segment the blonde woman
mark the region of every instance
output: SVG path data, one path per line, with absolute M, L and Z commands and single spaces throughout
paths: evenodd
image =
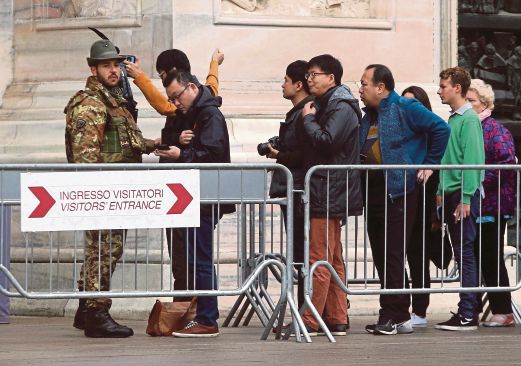
M 516 205 L 516 179 L 514 170 L 486 170 L 485 177 L 483 184 L 485 195 L 481 205 L 481 214 L 477 221 L 482 225 L 476 238 L 475 247 L 476 258 L 481 260 L 481 266 L 482 276 L 487 287 L 509 287 L 509 281 L 508 274 L 503 260 L 504 248 L 504 236 L 508 219 L 512 218 Z M 516 159 L 513 138 L 509 131 L 491 116 L 494 106 L 494 93 L 492 87 L 479 79 L 473 79 L 469 90 L 466 96 L 467 100 L 478 114 L 483 128 L 486 164 L 516 164 Z M 492 315 L 490 319 L 481 325 L 487 327 L 506 327 L 515 325 L 512 310 L 510 292 L 489 292 L 488 294 Z

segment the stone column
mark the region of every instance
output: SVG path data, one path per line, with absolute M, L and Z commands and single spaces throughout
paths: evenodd
M 3 95 L 7 86 L 11 83 L 13 75 L 13 0 L 0 0 L 0 73 L 2 76 L 0 79 L 0 107 L 3 102 Z
M 458 40 L 457 19 L 457 13 L 458 0 L 442 0 L 439 2 L 440 12 L 439 34 L 440 38 L 440 71 L 447 68 L 457 66 L 457 44 Z

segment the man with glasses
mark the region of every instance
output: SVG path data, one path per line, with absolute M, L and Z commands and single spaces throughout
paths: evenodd
M 341 84 L 343 69 L 340 61 L 330 55 L 319 55 L 308 61 L 306 78 L 311 94 L 315 98 L 315 102 L 309 102 L 303 107 L 301 126 L 305 141 L 304 165 L 307 170 L 316 165 L 359 164 L 358 124 L 361 118 L 361 111 L 349 88 Z M 347 189 L 346 171 L 334 170 L 326 171 L 320 170 L 311 175 L 310 188 L 310 220 L 309 253 L 310 266 L 317 261 L 327 260 L 333 267 L 341 279 L 345 282 L 345 267 L 342 255 L 341 232 L 341 221 L 347 219 L 346 215 L 358 215 L 362 213 L 359 172 L 355 170 L 349 171 L 348 176 L 349 185 Z M 320 265 L 313 274 L 313 291 L 312 302 L 333 335 L 345 335 L 348 324 L 346 295 L 334 280 L 326 267 Z M 309 336 L 317 335 L 319 325 L 309 309 L 304 312 L 303 317 Z
M 163 133 L 162 142 L 170 146 L 169 150 L 156 150 L 155 155 L 181 163 L 230 163 L 230 155 L 229 138 L 225 119 L 219 109 L 222 103 L 220 97 L 214 97 L 206 87 L 196 85 L 191 74 L 187 71 L 173 70 L 165 76 L 163 83 L 170 101 L 174 104 L 178 111 L 173 121 L 174 130 L 167 134 Z M 234 211 L 234 205 L 201 205 L 200 227 L 187 230 L 188 258 L 188 264 L 190 268 L 195 268 L 195 290 L 213 290 L 217 288 L 216 272 L 213 266 L 213 231 L 222 215 Z M 215 337 L 219 335 L 217 320 L 219 315 L 216 296 L 198 297 L 196 318 L 182 330 L 172 333 L 177 337 L 189 338 L 202 337 Z M 184 143 L 178 138 L 178 131 L 193 131 L 189 143 Z
M 151 79 L 140 69 L 138 59 L 134 64 L 127 60 L 125 62 L 128 75 L 134 78 L 134 82 L 142 92 L 152 107 L 159 113 L 166 116 L 165 126 L 161 135 L 169 135 L 169 139 L 176 133 L 174 124 L 177 107 L 165 94 L 154 86 Z M 186 264 L 186 250 L 184 233 L 186 229 L 182 228 L 166 228 L 167 245 L 172 263 L 172 269 L 174 280 L 174 290 L 184 290 L 193 288 L 193 281 Z M 191 66 L 188 57 L 183 51 L 176 49 L 164 50 L 156 59 L 156 68 L 159 76 L 163 81 L 170 70 L 183 70 L 191 73 Z M 206 79 L 205 87 L 214 95 L 218 96 L 219 78 L 218 67 L 224 61 L 224 54 L 217 48 L 213 53 L 209 72 Z M 183 131 L 177 131 L 177 140 L 184 145 L 188 144 L 193 137 L 193 132 L 189 130 Z M 159 163 L 174 163 L 175 161 L 165 157 L 160 157 Z M 192 76 L 195 85 L 201 86 L 196 77 Z M 185 301 L 185 298 L 175 298 L 174 301 Z M 168 143 L 165 139 L 164 143 Z

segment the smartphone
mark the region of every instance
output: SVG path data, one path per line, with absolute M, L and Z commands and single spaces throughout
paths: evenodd
M 133 55 L 125 55 L 123 56 L 127 59 L 126 60 L 132 63 L 135 63 L 136 59 L 137 58 Z
M 159 144 L 154 146 L 158 150 L 169 150 L 170 148 L 171 147 L 167 144 Z

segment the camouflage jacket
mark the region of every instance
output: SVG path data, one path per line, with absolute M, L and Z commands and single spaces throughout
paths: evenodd
M 126 101 L 121 95 L 110 91 L 97 81 L 95 77 L 91 76 L 87 79 L 86 88 L 78 92 L 71 98 L 64 111 L 66 118 L 65 140 L 67 159 L 69 163 L 128 163 L 141 162 L 143 153 L 151 153 L 154 149 L 154 141 L 143 138 L 142 134 L 131 114 L 126 108 Z

